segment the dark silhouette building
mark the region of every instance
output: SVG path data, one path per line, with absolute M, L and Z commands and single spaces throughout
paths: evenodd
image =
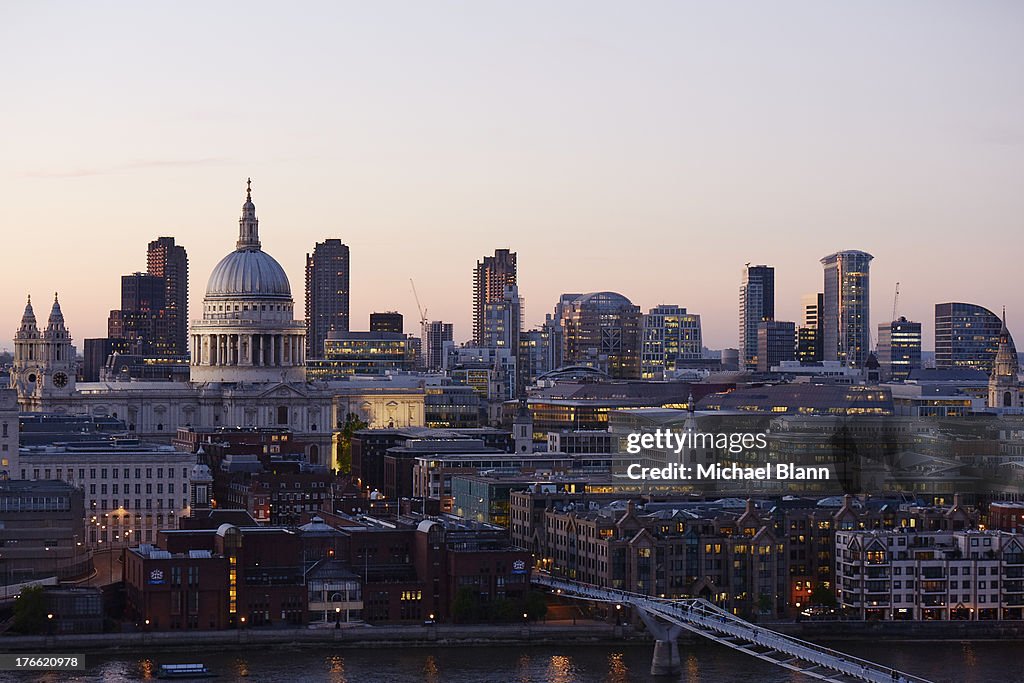
M 370 314 L 370 332 L 388 332 L 404 334 L 404 322 L 402 314 L 397 312 L 390 311 L 388 312 L 375 312 Z
M 323 358 L 324 342 L 330 332 L 349 332 L 349 301 L 350 259 L 349 248 L 338 239 L 328 239 L 315 245 L 313 253 L 306 255 L 306 300 L 305 307 L 306 329 L 306 358 Z
M 774 320 L 774 268 L 766 265 L 754 265 L 746 264 L 739 293 L 739 361 L 740 369 L 756 370 L 758 365 L 758 326 L 762 321 Z
M 187 354 L 188 344 L 188 257 L 184 247 L 176 244 L 174 237 L 160 237 L 148 244 L 147 259 L 147 270 L 149 274 L 163 279 L 165 292 L 164 297 L 167 322 L 167 354 L 174 356 L 183 356 Z

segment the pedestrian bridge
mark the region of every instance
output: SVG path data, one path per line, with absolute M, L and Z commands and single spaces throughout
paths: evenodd
M 548 588 L 568 598 L 607 603 L 629 605 L 637 611 L 656 640 L 651 672 L 655 675 L 673 675 L 681 670 L 677 640 L 683 629 L 746 654 L 818 680 L 838 682 L 868 681 L 875 683 L 930 683 L 925 679 L 767 629 L 743 620 L 703 599 L 662 599 L 558 578 L 542 572 L 532 572 L 531 583 Z

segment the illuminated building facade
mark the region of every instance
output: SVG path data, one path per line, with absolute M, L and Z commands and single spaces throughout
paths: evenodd
M 958 302 L 948 302 L 935 304 L 935 355 L 936 367 L 940 369 L 965 368 L 980 370 L 986 373 L 991 372 L 998 347 L 1002 322 L 999 316 L 988 309 L 974 304 Z
M 878 325 L 878 340 L 876 356 L 880 365 L 883 381 L 905 381 L 912 370 L 921 368 L 921 323 L 908 321 L 904 316 L 895 321 Z
M 642 379 L 663 379 L 686 366 L 687 361 L 700 361 L 703 357 L 700 315 L 687 313 L 686 308 L 669 305 L 658 305 L 643 316 L 643 330 L 641 360 Z
M 821 259 L 824 270 L 824 282 L 823 303 L 820 315 L 823 360 L 840 360 L 850 367 L 863 368 L 871 348 L 870 332 L 869 269 L 872 255 L 862 251 L 849 250 L 831 254 Z

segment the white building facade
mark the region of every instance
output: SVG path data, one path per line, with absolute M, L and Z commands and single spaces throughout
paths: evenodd
M 836 534 L 836 583 L 840 605 L 864 619 L 963 620 L 1021 619 L 1024 614 L 1024 537 L 999 531 L 922 531 L 907 528 L 893 531 L 838 530 Z

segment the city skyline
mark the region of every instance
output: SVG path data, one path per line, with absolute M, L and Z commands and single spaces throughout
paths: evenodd
M 679 305 L 701 315 L 708 347 L 735 347 L 735 295 L 743 262 L 776 267 L 776 319 L 798 321 L 800 296 L 821 290 L 820 257 L 842 249 L 872 252 L 872 328 L 890 314 L 894 284 L 901 281 L 899 314 L 922 323 L 925 349 L 933 348 L 933 304 L 958 300 L 1008 312 L 1010 328 L 1021 336 L 1024 296 L 990 274 L 1015 272 L 1020 232 L 1024 91 L 1008 86 L 1003 75 L 1021 70 L 1024 57 L 1016 32 L 1024 7 L 988 2 L 986 12 L 919 4 L 834 7 L 789 3 L 772 7 L 657 6 L 644 14 L 603 3 L 513 9 L 407 5 L 401 13 L 354 5 L 317 6 L 303 16 L 256 3 L 243 14 L 226 7 L 205 9 L 201 23 L 187 12 L 123 5 L 87 9 L 69 3 L 52 12 L 27 5 L 5 8 L 0 56 L 19 67 L 5 72 L 5 156 L 0 162 L 5 261 L 0 344 L 7 349 L 28 292 L 43 301 L 58 290 L 75 339 L 103 336 L 104 318 L 118 303 L 118 276 L 145 268 L 145 243 L 170 234 L 190 251 L 190 301 L 202 301 L 206 275 L 232 243 L 243 178 L 253 176 L 266 249 L 285 266 L 301 311 L 304 254 L 323 238 L 338 237 L 352 249 L 352 329 L 367 329 L 371 310 L 399 310 L 410 320 L 418 318 L 408 279 L 413 277 L 430 318 L 454 322 L 458 341 L 471 338 L 473 264 L 496 247 L 517 251 L 528 328 L 537 324 L 564 292 L 615 290 L 646 311 L 659 304 Z M 227 49 L 224 35 L 243 36 L 244 50 Z
M 928 303 L 929 311 L 924 317 L 907 313 L 903 303 L 903 291 L 901 289 L 896 319 L 902 317 L 921 324 L 924 342 L 922 347 L 925 351 L 934 352 L 934 305 L 946 301 L 955 301 L 983 306 L 996 311 L 1007 306 L 998 307 L 964 299 L 949 299 Z M 455 333 L 454 338 L 457 343 L 472 344 L 472 305 L 468 315 L 455 315 L 444 317 L 434 315 L 431 308 L 424 306 L 430 321 L 440 320 L 454 325 Z M 365 301 L 364 309 L 350 315 L 352 330 L 369 330 L 370 314 L 387 308 L 372 301 Z M 67 326 L 72 330 L 78 350 L 81 354 L 83 348 L 81 340 L 88 338 L 102 338 L 108 336 L 107 331 L 108 322 L 105 313 L 99 323 L 91 322 L 99 330 L 94 334 L 81 334 L 75 331 L 77 326 L 72 322 L 77 316 L 72 312 Z M 569 287 L 553 297 L 553 303 L 538 311 L 534 308 L 527 308 L 528 316 L 523 330 L 538 328 L 542 326 L 544 316 L 554 311 L 558 296 L 573 289 Z M 793 315 L 776 315 L 775 320 L 795 322 L 798 326 L 803 323 L 803 306 L 798 297 L 797 305 L 793 305 L 788 298 L 781 303 L 776 299 L 776 308 L 793 313 Z M 197 296 L 200 301 L 206 292 L 207 282 L 205 278 L 195 279 L 190 272 L 190 281 L 197 284 L 190 284 L 189 325 L 197 318 L 196 304 L 191 303 Z M 607 291 L 621 294 L 631 300 L 635 305 L 639 305 L 644 315 L 656 307 L 666 305 L 685 305 L 672 302 L 672 297 L 663 297 L 655 304 L 638 303 L 627 291 L 605 287 L 589 290 L 594 292 Z M 719 330 L 721 319 L 735 313 L 730 311 L 718 311 L 704 312 L 693 310 L 697 314 L 703 316 L 704 321 L 713 321 L 711 326 L 704 325 L 704 329 Z M 884 320 L 885 313 L 875 309 L 871 317 L 872 347 L 877 346 L 877 339 L 874 335 L 874 330 L 878 325 L 894 321 Z M 736 340 L 723 339 L 720 344 L 708 343 L 708 334 L 704 332 L 705 347 L 714 350 L 720 350 L 724 348 L 736 348 Z M 297 308 L 302 308 L 305 303 L 305 288 L 293 285 L 292 289 Z M 19 320 L 24 307 L 24 300 L 14 300 L 13 306 L 10 300 L 0 304 L 0 309 L 13 308 L 17 310 L 17 320 Z M 407 317 L 417 318 L 418 314 L 413 294 L 410 287 L 409 297 L 413 299 L 412 312 L 405 308 L 400 307 L 393 309 Z M 120 299 L 120 282 L 124 277 L 146 271 L 131 270 L 122 275 L 111 274 L 111 278 L 115 283 L 118 299 Z M 69 296 L 57 289 L 56 294 L 60 295 L 63 308 L 68 309 L 67 299 L 73 300 L 75 293 L 71 291 Z M 10 341 L 0 338 L 0 350 L 9 351 L 13 348 Z M 1007 317 L 1007 323 L 1012 335 L 1015 328 L 1013 317 L 1010 313 Z M 473 285 L 471 281 L 465 288 L 472 300 L 473 292 Z M 289 281 L 295 282 L 294 275 L 285 268 Z M 201 255 L 197 255 L 195 261 L 200 263 L 204 260 Z M 11 322 L 11 330 L 15 329 L 18 322 Z M 172 237 L 177 240 L 177 236 L 160 235 L 159 238 Z M 891 311 L 892 300 L 890 300 L 886 310 Z M 872 301 L 877 301 L 878 295 L 872 294 Z M 33 292 L 26 292 L 26 296 L 32 296 Z M 359 323 L 360 319 L 365 320 L 365 325 Z M 305 256 L 303 262 L 303 273 L 305 269 Z M 454 310 L 449 305 L 445 310 Z M 159 239 L 155 234 L 151 240 Z M 179 241 L 179 245 L 188 248 Z M 586 288 L 574 288 L 581 291 Z M 115 300 L 114 307 L 119 304 Z M 326 237 L 322 239 L 337 239 Z M 814 287 L 808 287 L 809 292 Z M 280 257 L 281 261 L 288 260 Z M 219 260 L 213 259 L 214 264 Z M 193 267 L 190 262 L 189 269 Z M 301 277 L 298 282 L 303 282 Z

